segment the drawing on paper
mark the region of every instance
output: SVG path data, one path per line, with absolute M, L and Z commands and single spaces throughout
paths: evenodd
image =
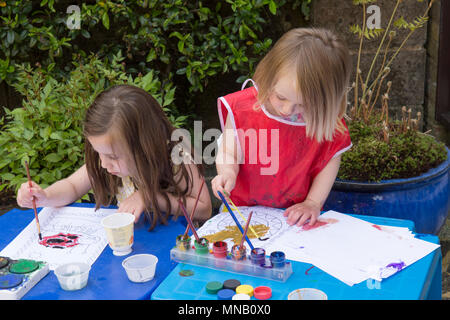
M 43 238 L 40 242 L 37 236 L 37 229 L 34 220 L 4 249 L 0 253 L 0 255 L 16 258 L 28 259 L 48 262 L 51 270 L 54 270 L 57 266 L 67 262 L 78 261 L 87 263 L 90 265 L 97 259 L 107 244 L 106 235 L 104 230 L 100 223 L 102 218 L 117 211 L 116 209 L 100 209 L 96 211 L 92 208 L 68 207 L 60 208 L 43 208 L 39 213 L 39 219 Z
M 53 248 L 62 249 L 72 247 L 78 245 L 78 240 L 80 236 L 80 235 L 73 234 L 67 233 L 58 233 L 60 234 L 44 237 L 43 240 L 39 241 L 39 244 L 44 246 Z
M 282 209 L 272 208 L 260 206 L 252 207 L 239 207 L 239 212 L 243 215 L 243 219 L 239 213 L 233 212 L 243 228 L 251 211 L 254 212 L 251 222 L 251 228 L 248 229 L 247 236 L 255 247 L 263 247 L 267 245 L 278 236 L 283 233 L 281 232 L 289 227 L 285 220 Z M 228 212 L 223 212 L 216 215 L 205 223 L 197 232 L 199 236 L 207 238 L 210 242 L 221 241 L 227 242 L 229 246 L 239 243 L 242 238 L 242 234 L 231 216 Z

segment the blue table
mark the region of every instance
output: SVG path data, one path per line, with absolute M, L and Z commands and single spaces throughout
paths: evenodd
M 218 281 L 222 282 L 228 279 L 237 279 L 243 284 L 248 284 L 254 287 L 261 286 L 269 286 L 272 290 L 272 300 L 285 300 L 291 291 L 301 288 L 316 288 L 325 292 L 330 300 L 392 300 L 441 299 L 442 284 L 441 279 L 441 271 L 442 257 L 440 249 L 435 249 L 432 253 L 396 274 L 380 282 L 369 280 L 353 286 L 349 286 L 315 267 L 311 269 L 311 264 L 292 261 L 293 273 L 285 283 L 233 273 L 180 263 L 167 277 L 152 294 L 151 298 L 155 300 L 216 300 L 218 295 L 208 294 L 205 288 L 207 283 L 211 281 Z M 356 215 L 354 216 L 376 224 L 407 227 L 414 232 L 414 225 L 412 221 Z M 415 234 L 422 239 L 435 243 L 439 243 L 438 237 L 433 235 Z M 183 270 L 191 270 L 194 274 L 189 277 L 183 277 L 178 273 Z
M 133 251 L 130 255 L 120 257 L 112 255 L 112 250 L 107 246 L 91 268 L 88 284 L 85 288 L 77 291 L 65 291 L 60 288 L 58 281 L 53 271 L 51 271 L 21 299 L 40 300 L 128 300 L 149 299 L 153 291 L 177 264 L 170 261 L 169 253 L 175 242 L 176 236 L 184 232 L 186 227 L 186 221 L 180 218 L 175 221 L 170 220 L 169 225 L 157 225 L 153 231 L 148 232 L 149 224 L 142 214 L 139 222 L 135 225 Z M 159 260 L 154 279 L 145 283 L 134 283 L 129 280 L 121 264 L 123 260 L 132 254 L 149 253 L 157 256 Z M 7 246 L 34 218 L 33 209 L 25 210 L 13 209 L 0 217 L 0 228 L 2 236 L 0 238 L 0 250 Z M 71 205 L 83 207 L 93 207 L 93 204 L 77 203 Z

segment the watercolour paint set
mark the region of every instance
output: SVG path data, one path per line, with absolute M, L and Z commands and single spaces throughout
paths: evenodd
M 285 252 L 279 251 L 273 251 L 268 259 L 266 256 L 266 251 L 262 248 L 255 248 L 247 235 L 249 230 L 253 212 L 248 215 L 244 230 L 236 217 L 228 202 L 229 201 L 237 212 L 241 214 L 237 208 L 231 201 L 231 199 L 226 200 L 223 194 L 218 192 L 229 213 L 242 235 L 238 244 L 233 245 L 228 251 L 228 244 L 223 241 L 215 241 L 212 245 L 211 250 L 208 239 L 199 237 L 182 203 L 179 202 L 189 227 L 195 238 L 193 247 L 191 244 L 191 239 L 187 234 L 179 235 L 176 239 L 176 246 L 170 251 L 170 256 L 173 261 L 211 268 L 226 271 L 248 275 L 284 282 L 289 278 L 292 273 L 292 267 L 290 262 L 286 260 Z M 247 249 L 243 242 L 245 241 L 250 249 L 250 254 L 247 254 Z
M 170 256 L 172 260 L 176 262 L 194 265 L 241 274 L 264 278 L 277 281 L 285 282 L 292 274 L 292 266 L 290 262 L 286 261 L 285 254 L 281 251 L 275 251 L 271 253 L 270 258 L 266 257 L 264 248 L 254 248 L 250 254 L 246 254 L 245 246 L 242 250 L 235 246 L 229 251 L 227 251 L 227 244 L 220 240 L 212 244 L 212 250 L 209 250 L 208 244 L 205 244 L 204 249 L 198 246 L 193 248 L 184 246 L 182 241 L 177 238 L 177 246 L 170 251 Z
M 46 262 L 24 259 L 17 259 L 17 260 L 2 256 L 0 259 L 0 300 L 16 300 L 20 299 L 36 284 L 49 273 L 49 266 Z

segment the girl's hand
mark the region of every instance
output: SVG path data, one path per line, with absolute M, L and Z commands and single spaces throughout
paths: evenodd
M 307 198 L 304 202 L 294 205 L 286 209 L 283 216 L 287 217 L 287 222 L 290 226 L 295 224 L 300 227 L 304 224 L 309 220 L 309 225 L 314 225 L 320 213 L 321 208 L 320 204 Z
M 143 197 L 140 191 L 136 191 L 126 199 L 120 203 L 118 210 L 118 212 L 125 212 L 132 213 L 135 217 L 135 223 L 138 221 L 140 216 L 145 209 L 145 205 Z
M 220 191 L 223 195 L 225 191 L 228 195 L 234 189 L 236 181 L 236 177 L 235 175 L 224 173 L 226 174 L 222 174 L 218 175 L 212 179 L 211 183 L 213 192 L 215 196 L 219 199 L 221 199 L 217 192 Z
M 28 182 L 23 183 L 20 187 L 17 194 L 17 202 L 20 207 L 29 208 L 33 208 L 33 204 L 32 200 L 35 199 L 36 207 L 44 207 L 47 199 L 47 195 L 45 191 L 36 183 L 32 180 L 32 186 L 31 189 Z

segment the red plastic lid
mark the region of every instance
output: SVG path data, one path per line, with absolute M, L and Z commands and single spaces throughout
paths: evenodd
M 264 286 L 259 286 L 254 289 L 254 295 L 256 299 L 263 300 L 269 299 L 272 295 L 272 291 L 270 287 Z

